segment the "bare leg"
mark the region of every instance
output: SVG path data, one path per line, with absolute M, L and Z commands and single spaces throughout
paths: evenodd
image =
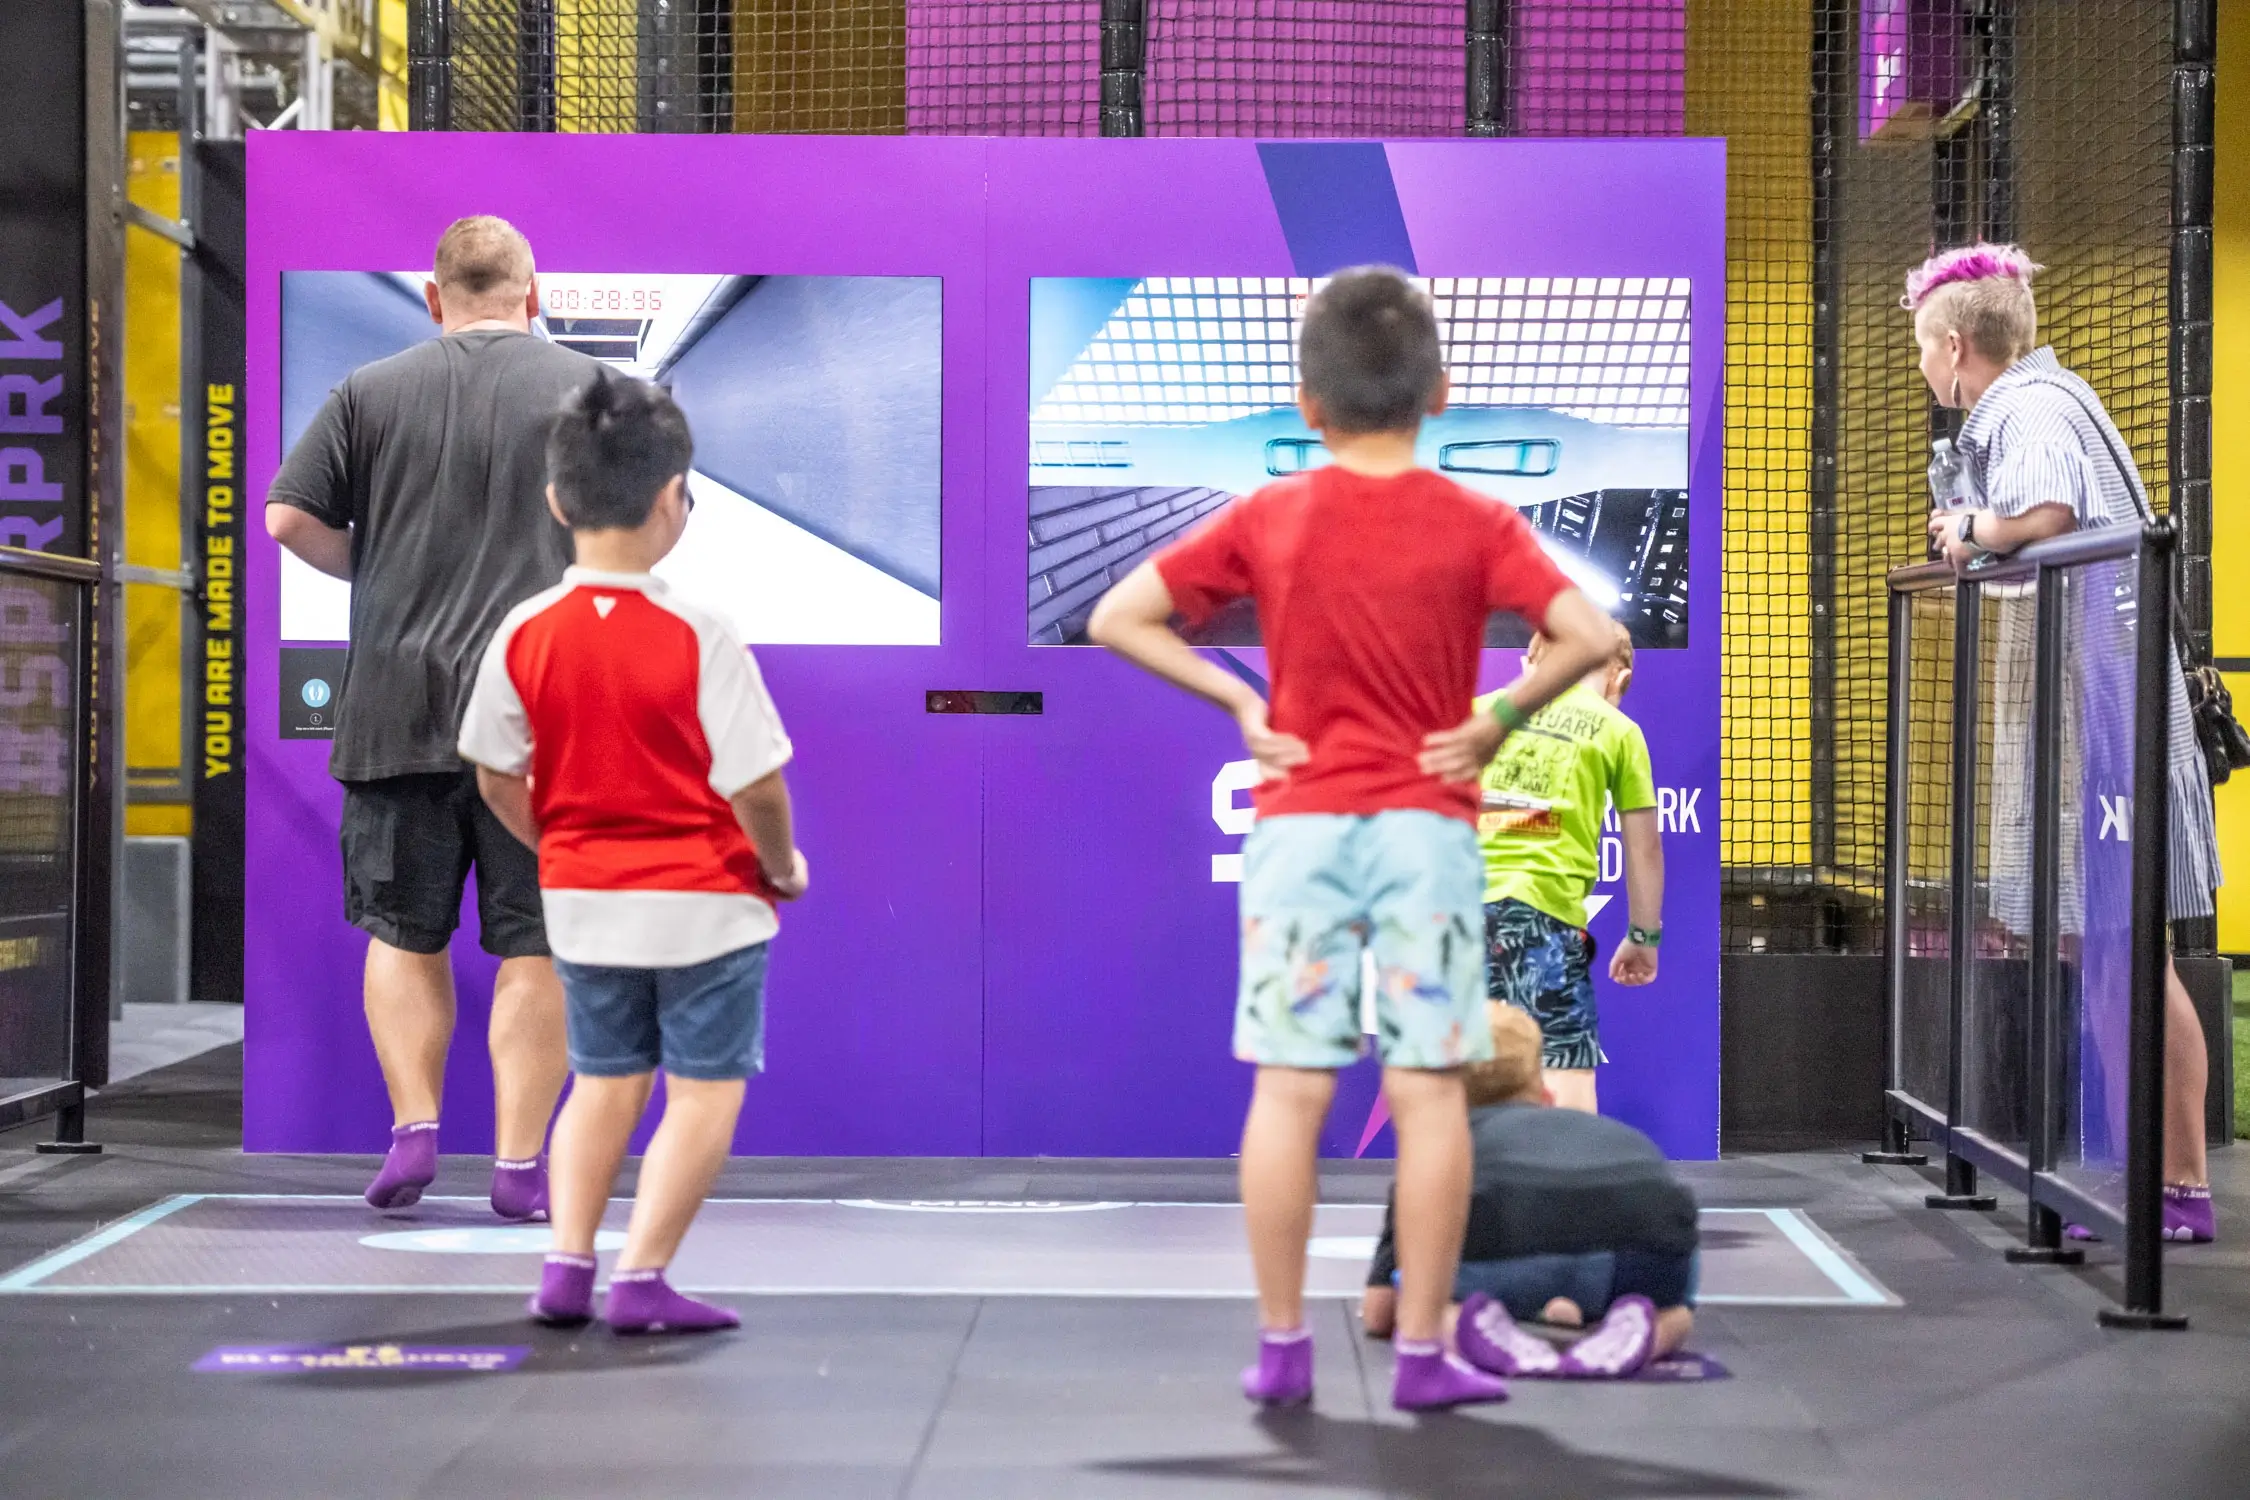
M 1587 1113 L 1598 1113 L 1595 1074 L 1592 1069 L 1547 1069 L 1543 1076 L 1554 1106 L 1578 1110 Z
M 1326 1071 L 1263 1066 L 1258 1071 L 1251 1107 L 1246 1121 L 1240 1160 L 1240 1186 L 1258 1293 L 1261 1327 L 1272 1330 L 1290 1330 L 1302 1327 L 1306 1251 L 1317 1193 L 1318 1135 L 1336 1087 L 1333 1073 Z
M 2208 1061 L 2206 1042 L 2194 1003 L 2169 956 L 2166 971 L 2166 1012 L 2164 1181 L 2203 1187 L 2208 1181 L 2205 1122 Z
M 1664 1359 L 1682 1347 L 1691 1333 L 1694 1321 L 1693 1309 L 1683 1304 L 1658 1310 L 1656 1317 L 1655 1337 L 1650 1359 Z
M 1389 1286 L 1369 1286 L 1363 1290 L 1360 1310 L 1364 1335 L 1376 1339 L 1390 1338 L 1395 1322 L 1396 1306 L 1396 1290 Z
M 568 1069 L 561 986 L 550 960 L 542 957 L 503 959 L 495 983 L 489 1031 L 496 1109 L 496 1155 L 502 1159 L 525 1160 L 540 1154 Z
M 667 1075 L 665 1112 L 643 1162 L 624 1249 L 616 1266 L 619 1272 L 668 1266 L 729 1153 L 745 1092 L 743 1079 L 716 1081 L 686 1079 Z
M 1397 1321 L 1397 1338 L 1417 1344 L 1441 1338 L 1466 1226 L 1471 1180 L 1471 1151 L 1464 1086 L 1458 1070 L 1385 1069 L 1384 1088 L 1394 1122 L 1398 1144 L 1395 1230 L 1401 1276 Z
M 417 954 L 370 938 L 364 969 L 364 1006 L 369 1030 L 389 1095 L 396 1126 L 435 1120 L 439 1117 L 445 1065 L 455 1021 L 455 999 L 448 953 Z
M 654 1074 L 645 1073 L 623 1077 L 579 1077 L 556 1123 L 549 1173 L 550 1214 L 558 1253 L 592 1256 L 596 1235 L 633 1130 L 648 1102 Z

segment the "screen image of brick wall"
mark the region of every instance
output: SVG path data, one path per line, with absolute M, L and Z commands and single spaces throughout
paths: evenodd
M 1110 488 L 1079 486 L 1034 486 L 1030 488 L 1029 620 L 1031 644 L 1057 645 L 1087 644 L 1085 625 L 1101 595 L 1153 552 L 1179 537 L 1234 497 L 1226 491 L 1208 488 L 1165 486 Z

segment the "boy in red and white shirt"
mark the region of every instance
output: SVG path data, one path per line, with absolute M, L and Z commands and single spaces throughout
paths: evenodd
M 748 1077 L 762 1070 L 765 956 L 778 927 L 774 904 L 802 895 L 807 880 L 782 771 L 792 749 L 752 658 L 717 616 L 671 596 L 649 570 L 677 544 L 693 502 L 685 483 L 693 448 L 684 415 L 655 385 L 604 373 L 557 415 L 548 441 L 549 505 L 573 533 L 577 562 L 561 584 L 514 609 L 491 641 L 465 715 L 459 753 L 477 766 L 482 797 L 508 829 L 538 850 L 545 921 L 564 992 L 574 1087 L 553 1132 L 549 1193 L 556 1242 L 529 1310 L 539 1321 L 575 1324 L 592 1316 L 595 1236 L 630 1136 L 647 1105 L 657 1067 L 666 1073 L 667 1107 L 648 1152 L 604 1316 L 622 1334 L 736 1327 L 736 1313 L 674 1292 L 663 1274 L 728 1153 Z
M 1337 273 L 1308 303 L 1300 339 L 1300 409 L 1334 463 L 1263 487 L 1128 576 L 1097 607 L 1089 631 L 1099 643 L 1231 713 L 1264 774 L 1240 888 L 1242 953 L 1234 1050 L 1259 1068 L 1239 1166 L 1262 1319 L 1259 1362 L 1243 1373 L 1245 1394 L 1267 1405 L 1305 1402 L 1312 1394 L 1312 1348 L 1301 1305 L 1320 1131 L 1340 1069 L 1361 1052 L 1358 991 L 1363 950 L 1374 955 L 1384 1086 L 1397 1133 L 1396 1240 L 1401 1271 L 1394 1405 L 1414 1411 L 1505 1398 L 1504 1385 L 1444 1349 L 1441 1335 L 1468 1210 L 1471 1153 L 1461 1066 L 1488 1058 L 1477 774 L 1509 733 L 1608 652 L 1610 623 L 1557 572 L 1518 513 L 1414 464 L 1421 417 L 1443 411 L 1448 388 L 1431 302 L 1399 272 L 1378 266 Z M 1168 624 L 1175 612 L 1196 624 L 1243 596 L 1254 600 L 1271 671 L 1271 707 L 1236 677 L 1199 655 Z M 1510 610 L 1546 632 L 1554 647 L 1484 714 L 1471 709 L 1486 623 L 1493 609 Z

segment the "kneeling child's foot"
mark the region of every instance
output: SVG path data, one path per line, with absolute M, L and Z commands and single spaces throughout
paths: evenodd
M 1460 1352 L 1471 1364 L 1493 1375 L 1507 1377 L 1536 1377 L 1556 1375 L 1562 1358 L 1550 1343 L 1515 1324 L 1504 1304 L 1487 1293 L 1473 1293 L 1461 1304 L 1457 1335 Z
M 733 1310 L 687 1297 L 670 1287 L 661 1268 L 617 1272 L 612 1277 L 604 1317 L 615 1332 L 622 1334 L 650 1334 L 672 1332 L 705 1332 L 739 1327 L 740 1317 Z
M 1653 1351 L 1656 1334 L 1656 1311 L 1648 1298 L 1630 1294 L 1614 1301 L 1601 1323 L 1562 1354 L 1560 1372 L 1567 1378 L 1626 1378 L 1646 1365 Z
M 540 1286 L 528 1302 L 529 1315 L 536 1321 L 556 1325 L 582 1324 L 592 1317 L 596 1259 L 590 1255 L 574 1255 L 557 1252 L 548 1254 L 544 1261 Z
M 1394 1408 L 1405 1411 L 1430 1411 L 1468 1404 L 1503 1401 L 1509 1396 L 1503 1381 L 1478 1369 L 1437 1343 L 1418 1344 L 1398 1343 L 1393 1400 Z

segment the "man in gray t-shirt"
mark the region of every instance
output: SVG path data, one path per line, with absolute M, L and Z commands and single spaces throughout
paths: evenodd
M 490 636 L 513 605 L 559 582 L 572 553 L 569 534 L 546 510 L 544 442 L 552 415 L 602 369 L 597 362 L 531 334 L 539 293 L 529 244 L 502 219 L 461 219 L 441 237 L 425 299 L 444 335 L 358 369 L 336 388 L 285 460 L 268 494 L 266 526 L 280 544 L 318 570 L 352 582 L 351 636 L 329 769 L 346 789 L 341 835 L 347 919 L 371 935 L 365 974 L 367 1019 L 395 1112 L 391 1155 L 366 1196 L 382 1209 L 415 1203 L 435 1173 L 440 1094 L 455 1012 L 448 951 L 469 869 L 475 866 L 482 945 L 500 959 L 490 1034 L 497 1112 L 493 1207 L 506 1218 L 535 1218 L 546 1209 L 542 1145 L 566 1070 L 561 1001 L 542 922 L 535 856 L 492 818 L 455 749 L 462 711 Z

